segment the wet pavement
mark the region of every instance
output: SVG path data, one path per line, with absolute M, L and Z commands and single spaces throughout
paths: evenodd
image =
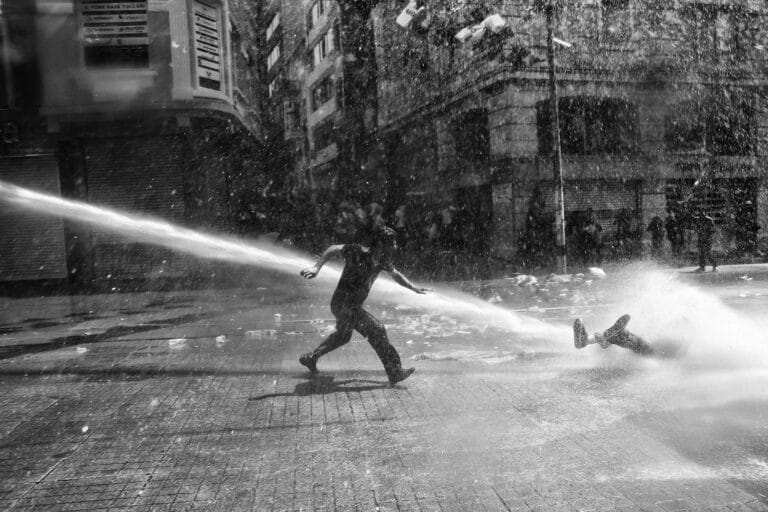
M 594 347 L 576 352 L 566 339 L 518 342 L 515 335 L 465 319 L 373 300 L 369 309 L 383 320 L 406 365 L 418 368 L 411 378 L 391 389 L 373 351 L 360 336 L 319 362 L 321 372 L 313 377 L 297 364 L 296 356 L 317 344 L 331 328 L 327 291 L 294 280 L 241 291 L 206 291 L 0 300 L 0 510 L 355 510 L 642 511 L 768 511 L 768 378 L 760 366 L 716 363 L 702 356 L 688 364 L 642 361 L 630 355 Z M 596 325 L 615 314 L 609 284 L 574 282 L 529 283 L 510 280 L 461 284 L 486 300 L 554 321 L 566 332 L 575 313 Z M 718 278 L 686 276 L 740 311 L 756 317 L 766 303 L 760 266 L 748 272 L 743 267 L 723 270 Z

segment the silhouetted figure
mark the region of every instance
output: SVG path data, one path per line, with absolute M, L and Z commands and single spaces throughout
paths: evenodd
M 631 257 L 632 253 L 631 213 L 628 209 L 623 208 L 618 211 L 616 219 L 616 229 L 615 238 L 617 247 L 616 250 L 619 257 L 627 258 Z
M 519 253 L 524 266 L 530 269 L 545 267 L 551 262 L 555 246 L 555 240 L 553 227 L 554 223 L 554 216 L 546 211 L 546 201 L 540 188 L 536 187 L 533 191 L 529 204 L 525 225 L 525 230 L 518 241 Z
M 600 223 L 598 223 L 591 208 L 587 210 L 586 219 L 586 223 L 583 229 L 583 244 L 585 252 L 585 259 L 587 263 L 601 264 L 602 260 L 602 233 L 603 229 Z
M 666 235 L 671 247 L 672 253 L 675 258 L 680 258 L 681 256 L 684 244 L 684 232 L 682 224 L 675 211 L 676 210 L 670 210 L 668 215 L 665 221 Z
M 705 266 L 707 261 L 711 263 L 713 272 L 717 272 L 717 265 L 712 250 L 712 245 L 715 228 L 714 219 L 705 213 L 701 212 L 696 218 L 697 240 L 699 255 L 699 265 L 698 272 L 705 272 Z
M 649 223 L 647 230 L 651 236 L 651 241 L 652 257 L 657 258 L 661 258 L 664 238 L 664 224 L 662 220 L 659 216 L 654 216 Z
M 333 256 L 340 255 L 345 258 L 345 265 L 331 301 L 331 311 L 337 321 L 336 330 L 313 351 L 301 356 L 299 362 L 313 372 L 317 371 L 316 363 L 320 357 L 342 346 L 350 341 L 352 331 L 356 330 L 366 337 L 380 359 L 392 385 L 405 379 L 414 372 L 414 368 L 403 369 L 399 355 L 394 347 L 390 344 L 384 325 L 362 307 L 378 274 L 383 270 L 387 271 L 398 284 L 420 294 L 426 293 L 426 289 L 415 286 L 392 265 L 392 257 L 396 245 L 394 231 L 389 228 L 383 228 L 370 238 L 370 243 L 366 245 L 356 244 L 332 245 L 321 256 L 315 265 L 301 271 L 301 275 L 308 279 L 314 278 L 326 262 Z

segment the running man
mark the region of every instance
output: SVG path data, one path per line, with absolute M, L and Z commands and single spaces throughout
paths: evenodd
M 684 343 L 672 342 L 668 343 L 662 342 L 651 344 L 639 336 L 627 330 L 626 327 L 630 319 L 629 314 L 622 315 L 607 331 L 589 336 L 581 320 L 576 318 L 573 325 L 574 339 L 574 344 L 577 349 L 583 348 L 590 344 L 598 344 L 604 349 L 612 345 L 620 346 L 642 356 L 648 357 L 669 358 L 684 354 L 688 347 Z
M 331 311 L 337 322 L 335 331 L 331 334 L 313 351 L 300 356 L 299 362 L 313 372 L 317 372 L 316 363 L 320 357 L 344 345 L 350 341 L 353 329 L 362 334 L 375 350 L 384 367 L 391 386 L 407 378 L 414 372 L 415 368 L 403 369 L 399 355 L 394 347 L 390 344 L 384 325 L 362 307 L 378 274 L 383 270 L 387 271 L 398 284 L 420 294 L 426 293 L 427 289 L 417 287 L 392 266 L 392 258 L 395 248 L 395 231 L 386 227 L 373 233 L 371 243 L 357 244 L 332 245 L 322 254 L 314 266 L 302 270 L 299 274 L 308 279 L 316 277 L 323 265 L 332 257 L 340 255 L 345 259 L 345 265 L 331 301 Z

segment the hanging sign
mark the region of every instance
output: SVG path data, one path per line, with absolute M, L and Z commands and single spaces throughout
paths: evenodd
M 82 0 L 81 5 L 81 29 L 85 44 L 89 46 L 115 46 L 148 45 L 147 6 L 146 0 L 130 2 L 116 2 L 100 0 Z
M 196 56 L 198 81 L 200 86 L 214 90 L 221 91 L 222 87 L 220 11 L 218 7 L 210 5 L 199 0 L 194 0 L 193 5 L 194 41 Z

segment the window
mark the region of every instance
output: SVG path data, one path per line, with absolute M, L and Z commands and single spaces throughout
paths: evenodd
M 468 161 L 482 161 L 488 159 L 490 152 L 490 138 L 488 118 L 488 113 L 486 109 L 469 110 L 455 119 L 451 122 L 451 130 L 455 143 L 457 158 Z
M 759 29 L 759 23 L 753 15 L 735 6 L 724 6 L 708 4 L 698 4 L 688 8 L 686 19 L 690 26 L 695 56 L 699 64 L 716 64 L 724 60 L 739 63 L 748 57 L 748 53 L 754 45 Z
M 311 97 L 312 101 L 311 102 L 313 112 L 320 108 L 324 104 L 333 98 L 334 94 L 334 81 L 331 76 L 327 76 L 315 85 L 312 90 Z
M 333 119 L 329 118 L 314 128 L 313 132 L 314 138 L 314 147 L 315 151 L 321 150 L 335 142 L 334 135 L 334 126 Z
M 334 21 L 332 29 L 332 38 L 331 36 L 332 49 L 336 51 L 341 51 L 341 31 L 340 22 L 338 19 Z
M 278 11 L 273 17 L 267 28 L 266 33 L 266 40 L 268 41 L 276 31 L 280 24 L 280 14 Z
M 331 53 L 331 52 L 339 49 L 337 45 L 335 33 L 336 31 L 334 26 L 333 28 L 329 29 L 323 37 L 327 51 L 327 53 Z
M 270 70 L 275 64 L 278 60 L 281 54 L 280 46 L 278 43 L 273 49 L 268 56 L 267 63 L 267 69 Z
M 326 39 L 324 36 L 313 48 L 313 57 L 312 64 L 313 62 L 313 67 L 317 67 L 325 58 L 327 54 L 327 44 Z
M 319 18 L 323 15 L 326 10 L 326 0 L 317 0 L 312 6 L 309 11 L 307 17 L 307 31 L 309 31 L 316 25 Z
M 338 49 L 335 35 L 335 30 L 331 29 L 325 33 L 315 45 L 312 50 L 312 64 L 313 68 L 318 66 L 331 52 Z
M 89 68 L 117 67 L 124 68 L 147 68 L 149 64 L 149 43 L 147 13 L 147 0 L 123 3 L 107 3 L 97 0 L 80 0 L 80 26 L 83 36 L 85 66 Z M 210 36 L 218 42 L 218 33 L 217 18 L 213 16 L 211 28 L 203 27 L 214 33 Z M 199 12 L 195 8 L 195 27 L 196 41 L 199 36 L 198 25 Z
M 694 151 L 703 149 L 705 145 L 705 134 L 706 128 L 704 119 L 701 113 L 701 106 L 698 102 L 692 101 L 687 101 L 675 107 L 675 112 L 665 120 L 665 144 L 670 151 Z
M 719 155 L 750 155 L 754 153 L 755 135 L 755 107 L 752 95 L 748 90 L 728 90 L 715 93 L 710 103 L 711 109 L 708 116 L 707 125 L 707 145 L 712 154 Z
M 637 110 L 634 105 L 624 100 L 615 98 L 602 98 L 587 96 L 561 97 L 559 102 L 561 149 L 564 154 L 590 155 L 599 154 L 625 154 L 633 152 L 637 146 Z M 539 154 L 550 154 L 552 149 L 550 101 L 543 101 L 537 104 Z
M 689 101 L 681 103 L 666 120 L 665 140 L 668 150 L 675 151 L 705 150 L 713 155 L 753 155 L 755 150 L 755 108 L 753 96 L 749 90 L 732 89 L 714 92 L 701 101 Z
M 300 104 L 296 102 L 286 102 L 284 112 L 284 126 L 286 131 L 292 131 L 300 129 Z

